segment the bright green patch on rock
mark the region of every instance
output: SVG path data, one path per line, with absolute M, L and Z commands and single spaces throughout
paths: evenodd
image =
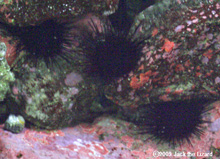
M 5 97 L 5 95 L 9 89 L 9 83 L 15 80 L 14 75 L 10 70 L 10 68 L 5 58 L 6 51 L 7 49 L 5 44 L 4 43 L 0 43 L 0 101 L 3 101 Z

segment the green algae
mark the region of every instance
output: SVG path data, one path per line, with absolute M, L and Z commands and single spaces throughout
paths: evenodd
M 15 80 L 14 75 L 10 70 L 10 66 L 8 64 L 6 59 L 5 58 L 6 51 L 7 49 L 5 43 L 1 42 L 3 43 L 0 43 L 0 101 L 3 101 L 5 97 L 5 96 L 8 91 L 10 87 L 9 86 L 10 82 L 13 82 Z
M 18 89 L 18 94 L 11 92 L 10 97 L 9 103 L 11 112 L 16 110 L 16 113 L 20 114 L 24 117 L 28 124 L 37 128 L 52 129 L 56 129 L 77 124 L 81 122 L 92 122 L 96 117 L 101 115 L 103 110 L 93 111 L 93 103 L 99 95 L 99 92 L 96 85 L 90 85 L 90 79 L 85 77 L 77 72 L 77 66 L 73 67 L 68 67 L 65 61 L 61 61 L 64 72 L 60 73 L 54 72 L 47 68 L 45 64 L 41 62 L 41 67 L 37 68 L 26 65 L 20 67 L 13 70 L 16 76 L 16 80 L 12 85 L 12 87 Z M 73 80 L 79 81 L 75 85 L 68 85 L 67 78 L 69 78 L 69 74 L 74 75 Z M 78 80 L 75 78 L 82 76 Z

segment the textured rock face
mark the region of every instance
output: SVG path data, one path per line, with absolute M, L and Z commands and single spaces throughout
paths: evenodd
M 219 70 L 220 36 L 220 22 L 219 17 L 220 7 L 217 1 L 206 3 L 200 3 L 200 1 L 193 2 L 182 2 L 182 4 L 174 3 L 167 4 L 170 9 L 165 12 L 163 11 L 159 12 L 158 15 L 151 15 L 154 10 L 157 10 L 157 6 L 147 9 L 137 17 L 143 21 L 142 34 L 146 36 L 151 33 L 151 35 L 144 50 L 141 58 L 136 69 L 130 73 L 128 78 L 123 78 L 117 81 L 116 84 L 107 86 L 105 90 L 106 96 L 110 99 L 122 106 L 129 107 L 129 106 L 136 107 L 141 104 L 154 103 L 162 101 L 167 101 L 184 100 L 192 98 L 200 98 L 206 97 L 212 99 L 219 99 L 219 88 L 220 90 L 219 79 L 220 75 Z
M 10 82 L 12 82 L 16 79 L 14 79 L 14 74 L 10 71 L 10 67 L 7 62 L 5 58 L 7 48 L 6 47 L 5 43 L 1 42 L 3 43 L 0 43 L 0 101 L 3 101 L 5 97 L 5 96 L 8 91 L 10 87 L 9 86 Z
M 4 104 L 5 97 L 8 92 L 10 89 L 10 83 L 13 82 L 14 82 L 15 78 L 13 73 L 10 70 L 10 66 L 9 66 L 7 61 L 5 57 L 7 48 L 5 44 L 6 43 L 1 42 L 0 45 L 0 104 L 0 116 L 1 120 L 2 120 L 7 117 L 4 117 L 4 115 L 9 113 L 8 112 L 7 105 Z M 0 121 L 0 123 L 4 122 L 4 121 Z
M 8 102 L 12 103 L 10 109 L 16 113 L 23 115 L 26 120 L 31 123 L 38 127 L 49 129 L 63 127 L 69 124 L 75 124 L 81 121 L 88 119 L 93 119 L 94 117 L 89 113 L 92 106 L 92 102 L 98 93 L 97 88 L 89 85 L 87 83 L 83 77 L 72 69 L 65 69 L 66 71 L 62 75 L 51 72 L 45 68 L 45 70 L 39 70 L 36 68 L 31 68 L 27 65 L 18 71 L 23 71 L 22 75 L 17 72 L 15 72 L 17 78 L 12 87 L 12 99 Z
M 106 86 L 101 85 L 100 82 L 88 77 L 81 71 L 82 62 L 80 66 L 68 67 L 63 63 L 63 70 L 65 71 L 60 74 L 47 69 L 39 69 L 25 65 L 14 71 L 16 76 L 16 80 L 12 85 L 11 94 L 8 101 L 10 108 L 10 112 L 17 114 L 21 114 L 28 122 L 40 128 L 53 129 L 93 119 L 104 112 L 97 101 L 100 96 L 101 89 L 104 89 L 104 93 L 107 98 L 120 106 L 129 107 L 137 107 L 142 104 L 152 103 L 156 103 L 160 101 L 181 100 L 189 99 L 195 97 L 207 97 L 211 99 L 218 99 L 219 95 L 219 81 L 220 75 L 218 71 L 219 65 L 219 47 L 220 43 L 219 26 L 219 4 L 217 1 L 206 3 L 200 3 L 200 1 L 191 2 L 183 1 L 181 5 L 176 1 L 171 0 L 164 2 L 162 9 L 159 4 L 147 9 L 138 16 L 136 22 L 138 23 L 143 20 L 140 31 L 137 36 L 150 36 L 143 51 L 143 54 L 135 70 L 129 73 L 129 77 L 120 79 Z
M 144 19 L 144 23 L 140 29 L 140 34 L 146 36 L 151 35 L 136 69 L 130 73 L 128 78 L 123 78 L 104 87 L 106 97 L 120 106 L 127 107 L 137 107 L 142 104 L 164 101 L 186 100 L 195 97 L 206 97 L 214 100 L 219 99 L 219 83 L 220 75 L 218 70 L 220 61 L 219 56 L 220 29 L 219 14 L 220 5 L 218 0 L 207 3 L 201 0 L 184 3 L 180 5 L 176 2 L 172 4 L 173 0 L 168 0 L 164 6 L 169 8 L 165 13 L 159 4 L 159 8 L 163 11 L 153 14 L 153 7 L 146 10 L 138 16 L 136 23 Z M 40 132 L 33 130 L 26 129 L 20 134 L 15 135 L 0 128 L 0 157 L 5 158 L 30 158 L 34 156 L 36 158 L 55 158 L 59 157 L 84 158 L 152 158 L 154 151 L 161 152 L 167 150 L 174 153 L 174 150 L 166 145 L 158 145 L 150 140 L 146 140 L 149 136 L 145 135 L 136 137 L 134 134 L 130 134 L 131 130 L 130 124 L 122 121 L 114 120 L 107 118 L 90 126 L 81 124 L 75 127 L 57 131 Z M 63 65 L 65 71 L 61 74 L 57 74 L 46 69 L 41 70 L 25 65 L 18 70 L 15 70 L 16 81 L 12 84 L 11 89 L 10 96 L 7 101 L 10 108 L 9 112 L 21 114 L 27 122 L 32 124 L 39 128 L 53 129 L 86 121 L 90 121 L 104 112 L 101 104 L 96 102 L 99 96 L 100 86 L 100 82 L 89 78 L 79 71 L 82 68 L 70 68 Z M 200 140 L 193 139 L 192 142 L 193 147 L 184 144 L 180 147 L 176 147 L 175 151 L 195 153 L 200 152 L 212 152 L 213 155 L 219 156 L 219 121 L 220 107 L 218 102 L 211 113 L 211 121 L 215 121 L 211 126 L 211 131 L 206 129 Z
M 85 79 L 83 74 L 77 72 L 81 69 L 77 64 L 72 67 L 67 66 L 64 61 L 58 61 L 61 63 L 63 72 L 57 72 L 50 70 L 42 63 L 40 68 L 36 68 L 26 64 L 13 70 L 16 79 L 14 83 L 11 84 L 11 90 L 2 108 L 5 114 L 10 113 L 22 115 L 28 123 L 39 128 L 54 129 L 67 126 L 68 125 L 73 125 L 83 121 L 91 121 L 96 117 L 100 115 L 100 109 L 93 103 L 96 99 L 99 93 L 97 85 L 91 84 L 89 77 Z M 1 18 L 11 23 L 22 26 L 33 24 L 37 24 L 49 18 L 58 18 L 64 20 L 68 15 L 70 21 L 75 18 L 78 18 L 88 13 L 95 12 L 98 14 L 104 14 L 104 12 L 113 12 L 115 7 L 117 6 L 117 1 L 48 1 L 44 2 L 32 1 L 12 1 L 11 3 L 7 2 L 1 2 L 2 7 L 1 10 Z M 13 49 L 6 55 L 11 58 L 10 64 L 12 64 L 14 59 Z M 4 96 L 8 89 L 4 89 L 5 93 L 3 94 Z M 6 69 L 10 70 L 9 65 Z M 2 84 L 5 80 L 1 80 Z
M 41 22 L 48 19 L 49 18 L 60 18 L 69 20 L 72 19 L 77 18 L 86 14 L 94 12 L 100 14 L 113 13 L 115 10 L 117 6 L 117 0 L 70 0 L 72 1 L 66 0 L 58 0 L 60 1 L 53 0 L 41 1 L 35 0 L 37 1 L 27 0 L 23 1 L 11 0 L 13 1 L 1 2 L 0 1 L 1 9 L 1 17 L 11 23 L 18 24 L 21 26 L 33 24 L 38 24 L 36 23 Z

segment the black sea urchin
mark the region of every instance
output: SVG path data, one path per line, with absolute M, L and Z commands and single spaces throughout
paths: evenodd
M 97 77 L 101 77 L 105 81 L 107 81 L 121 77 L 127 74 L 136 67 L 137 63 L 140 58 L 144 44 L 145 44 L 145 40 L 143 39 L 134 38 L 136 31 L 131 35 L 127 35 L 122 32 L 115 30 L 110 23 L 106 20 L 101 22 L 101 29 L 96 25 L 92 19 L 89 24 L 90 28 L 87 28 L 82 31 L 82 41 L 80 47 L 82 50 L 83 54 L 86 58 L 85 62 L 87 66 L 86 71 L 92 76 Z
M 82 41 L 80 47 L 82 50 L 83 54 L 86 58 L 86 62 L 82 63 L 87 65 L 87 71 L 92 76 L 99 77 L 105 81 L 110 81 L 126 75 L 130 72 L 136 67 L 141 55 L 144 46 L 148 37 L 137 37 L 136 34 L 141 24 L 136 27 L 135 31 L 131 34 L 131 27 L 133 24 L 135 16 L 141 11 L 151 5 L 155 3 L 155 1 L 147 1 L 139 0 L 132 2 L 134 6 L 138 5 L 134 10 L 130 8 L 131 5 L 128 0 L 119 0 L 118 10 L 114 14 L 110 15 L 105 19 L 98 19 L 101 21 L 99 25 L 95 23 L 92 19 L 89 23 L 89 26 L 85 27 L 81 30 L 82 34 Z
M 140 128 L 138 133 L 144 134 L 146 133 L 151 135 L 150 139 L 157 140 L 159 144 L 165 142 L 170 144 L 174 146 L 177 144 L 182 145 L 185 141 L 190 144 L 191 144 L 190 138 L 194 136 L 199 137 L 203 133 L 203 129 L 202 124 L 210 121 L 204 121 L 204 115 L 212 108 L 206 104 L 210 101 L 206 99 L 193 99 L 191 100 L 159 103 L 157 104 L 150 104 L 142 106 L 135 114 L 135 118 L 132 119 L 135 124 Z
M 60 60 L 70 61 L 72 57 L 70 49 L 71 47 L 71 39 L 70 35 L 71 27 L 71 23 L 67 23 L 61 22 L 55 19 L 50 19 L 43 22 L 38 25 L 32 26 L 22 26 L 24 27 L 17 26 L 13 26 L 3 22 L 0 22 L 0 29 L 1 33 L 5 33 L 7 37 L 8 36 L 12 37 L 12 39 L 16 41 L 16 55 L 18 58 L 15 65 L 19 65 L 25 63 L 33 64 L 33 66 L 38 66 L 41 61 L 45 62 L 46 66 L 50 68 L 57 67 L 62 67 L 59 66 Z M 25 54 L 21 54 L 23 50 Z

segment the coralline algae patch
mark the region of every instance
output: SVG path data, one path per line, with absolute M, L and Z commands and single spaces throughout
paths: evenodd
M 119 158 L 134 159 L 138 158 L 143 159 L 147 157 L 151 157 L 151 153 L 152 148 L 146 151 L 137 145 L 144 145 L 141 141 L 133 138 L 124 133 L 124 134 L 117 130 L 119 125 L 116 126 L 116 123 L 112 119 L 104 118 L 99 120 L 98 124 L 90 125 L 81 124 L 73 128 L 68 128 L 61 130 L 44 132 L 26 129 L 21 133 L 16 135 L 6 131 L 0 129 L 1 139 L 1 143 L 0 148 L 1 152 L 0 157 L 5 158 L 21 158 L 25 159 L 29 158 L 36 159 L 45 159 L 52 158 L 50 159 L 65 158 L 78 158 L 101 159 L 106 159 L 110 158 L 114 159 Z M 104 123 L 111 121 L 108 127 L 104 126 L 99 122 Z M 109 127 L 116 132 L 107 134 L 109 131 Z M 115 137 L 119 135 L 120 133 L 122 137 Z M 102 139 L 101 134 L 105 134 Z M 146 147 L 150 147 L 148 143 Z M 134 148 L 138 146 L 138 149 Z
M 167 147 L 167 144 L 162 145 L 158 145 L 150 140 L 147 140 L 147 135 L 135 135 L 130 132 L 133 126 L 126 122 L 108 117 L 102 117 L 95 120 L 94 124 L 81 124 L 77 126 L 60 130 L 50 131 L 31 130 L 26 128 L 19 134 L 13 134 L 10 132 L 3 130 L 1 125 L 0 134 L 0 158 L 11 159 L 15 158 L 32 159 L 42 159 L 73 158 L 106 159 L 112 158 L 111 159 L 149 159 L 153 158 L 153 152 L 157 151 L 160 152 L 170 152 L 173 154 L 176 152 L 189 152 L 193 153 L 202 152 L 212 152 L 215 147 L 215 151 L 220 148 L 219 139 L 220 133 L 218 132 L 213 133 L 207 130 L 205 132 L 201 137 L 199 141 L 192 140 L 193 147 L 189 145 L 182 145 L 181 147 L 177 147 L 175 150 L 171 147 Z M 161 158 L 178 159 L 183 157 L 166 156 L 168 157 L 158 157 Z M 219 103 L 215 102 L 215 107 L 220 107 Z M 218 113 L 216 109 L 213 113 Z M 203 157 L 195 157 L 199 159 Z M 190 157 L 184 157 L 187 159 Z M 220 115 L 216 116 L 218 118 Z
M 131 159 L 139 157 L 132 154 L 131 146 L 135 140 L 127 135 L 122 136 L 121 140 L 114 135 L 116 131 L 120 134 L 122 133 L 116 130 L 117 128 L 116 123 L 112 119 L 104 118 L 99 120 L 96 124 L 92 125 L 88 125 L 82 124 L 73 128 L 66 128 L 62 130 L 52 131 L 38 131 L 26 129 L 21 133 L 16 135 L 6 131 L 0 129 L 1 139 L 1 143 L 0 148 L 1 152 L 0 157 L 5 158 L 21 158 L 25 159 L 29 157 L 33 159 L 45 159 L 52 158 L 50 159 L 65 158 L 90 158 L 88 159 L 126 158 Z M 109 127 L 113 129 L 114 133 L 107 134 Z M 109 122 L 108 127 L 102 125 L 105 123 Z M 99 136 L 104 133 L 105 134 L 103 138 Z

